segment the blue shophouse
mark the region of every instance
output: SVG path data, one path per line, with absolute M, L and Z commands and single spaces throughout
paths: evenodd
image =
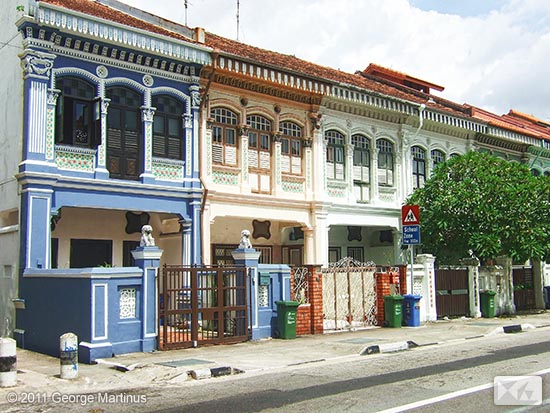
M 39 2 L 29 1 L 17 22 L 24 46 L 20 56 L 23 81 L 23 123 L 22 156 L 16 176 L 19 186 L 20 207 L 19 236 L 19 288 L 14 336 L 21 347 L 58 355 L 56 337 L 69 331 L 78 334 L 81 354 L 87 359 L 130 351 L 148 350 L 154 347 L 156 298 L 153 294 L 156 268 L 163 263 L 193 265 L 201 262 L 200 219 L 202 189 L 199 178 L 198 115 L 200 106 L 199 75 L 202 65 L 210 63 L 210 50 L 201 43 L 204 33 L 166 22 L 155 24 L 151 17 L 114 1 L 45 0 Z M 154 228 L 155 247 L 139 248 L 141 227 L 148 224 Z

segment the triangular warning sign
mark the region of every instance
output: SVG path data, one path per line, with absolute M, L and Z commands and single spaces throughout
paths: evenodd
M 415 215 L 412 209 L 409 209 L 409 210 L 403 221 L 405 223 L 416 223 L 419 221 L 417 217 Z

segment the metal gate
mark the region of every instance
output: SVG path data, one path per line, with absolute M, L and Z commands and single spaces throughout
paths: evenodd
M 233 343 L 249 340 L 247 303 L 248 295 L 248 275 L 246 267 L 187 267 L 164 265 L 161 275 L 158 279 L 159 303 L 158 307 L 159 321 L 158 348 L 162 350 L 193 347 L 203 344 Z
M 377 319 L 376 281 L 375 277 L 376 267 L 373 262 L 364 263 L 356 261 L 351 258 L 347 257 L 321 270 L 323 275 L 323 298 L 324 330 L 362 327 L 376 325 Z
M 513 267 L 514 304 L 515 304 L 516 310 L 526 310 L 535 309 L 534 281 L 532 267 L 525 267 Z
M 466 268 L 437 268 L 435 275 L 437 317 L 450 316 L 462 316 L 469 315 L 469 300 L 468 271 Z

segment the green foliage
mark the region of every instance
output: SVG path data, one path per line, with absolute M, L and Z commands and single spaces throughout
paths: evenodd
M 515 162 L 510 162 L 484 153 L 472 151 L 462 156 L 453 158 L 438 166 L 423 188 L 416 190 L 407 200 L 406 204 L 419 204 L 421 209 L 423 249 L 436 255 L 441 263 L 457 263 L 458 259 L 466 257 L 471 249 L 480 259 L 488 259 L 503 255 L 509 256 L 516 261 L 524 261 L 530 258 L 543 258 L 550 255 L 550 180 L 546 177 L 534 177 L 526 165 Z

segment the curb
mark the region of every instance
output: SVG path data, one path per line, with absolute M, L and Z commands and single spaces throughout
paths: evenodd
M 535 329 L 536 327 L 531 324 L 517 324 L 513 325 L 510 325 L 498 327 L 487 335 L 490 336 L 495 334 L 504 333 L 516 333 L 529 330 Z
M 378 345 L 374 345 L 366 347 L 360 352 L 361 356 L 365 355 L 369 355 L 383 353 L 387 353 L 408 350 L 408 349 L 418 347 L 416 343 L 412 341 L 401 341 L 403 342 L 387 343 Z
M 193 379 L 198 380 L 218 377 L 230 375 L 243 373 L 243 371 L 238 369 L 233 368 L 228 366 L 222 366 L 224 367 L 207 368 L 192 370 L 188 371 L 188 373 Z

